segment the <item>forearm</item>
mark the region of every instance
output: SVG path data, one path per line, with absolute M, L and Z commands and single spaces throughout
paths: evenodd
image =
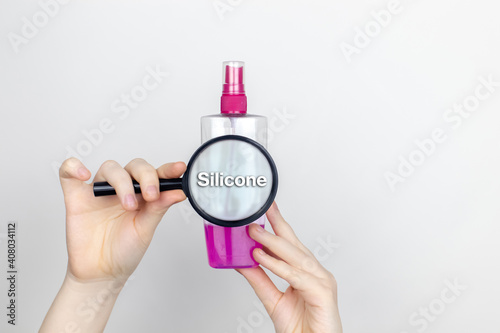
M 88 333 L 103 332 L 110 315 L 115 302 L 122 288 L 124 283 L 110 280 L 90 282 L 80 282 L 71 276 L 67 275 L 60 290 L 50 308 L 43 322 L 39 332 L 44 333 L 76 333 L 83 332 Z

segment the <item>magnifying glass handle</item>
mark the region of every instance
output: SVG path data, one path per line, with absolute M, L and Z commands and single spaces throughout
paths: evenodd
M 95 182 L 93 188 L 95 197 L 103 196 L 116 195 L 115 189 L 107 182 Z M 159 178 L 160 185 L 159 190 L 160 192 L 164 191 L 182 189 L 182 178 L 170 179 L 165 179 Z M 140 185 L 137 181 L 133 180 L 133 185 L 135 193 L 141 193 Z

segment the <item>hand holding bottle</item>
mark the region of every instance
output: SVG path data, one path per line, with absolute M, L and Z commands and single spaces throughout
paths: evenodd
M 275 235 L 254 224 L 249 227 L 250 236 L 256 241 L 262 244 L 265 250 L 255 249 L 253 253 L 254 259 L 261 265 L 288 282 L 290 285 L 284 293 L 277 288 L 261 267 L 240 269 L 236 270 L 246 278 L 264 305 L 274 324 L 276 332 L 301 332 L 342 333 L 342 328 L 337 301 L 337 289 L 335 277 L 320 264 L 314 256 L 298 239 L 290 226 L 282 217 L 275 202 L 267 212 L 267 217 L 274 231 Z

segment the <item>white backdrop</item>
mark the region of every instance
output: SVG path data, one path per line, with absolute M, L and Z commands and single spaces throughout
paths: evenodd
M 500 258 L 499 235 L 500 167 L 500 30 L 497 1 L 485 0 L 270 1 L 223 0 L 185 1 L 104 1 L 0 0 L 0 152 L 1 202 L 0 206 L 1 276 L 6 276 L 6 236 L 8 220 L 18 222 L 18 314 L 16 327 L 6 324 L 7 280 L 0 279 L 0 332 L 36 332 L 64 278 L 66 263 L 63 198 L 54 169 L 69 155 L 79 155 L 93 174 L 107 158 L 125 164 L 134 157 L 142 157 L 157 166 L 170 161 L 187 159 L 200 142 L 199 117 L 219 112 L 222 60 L 246 60 L 249 112 L 268 116 L 272 125 L 270 148 L 280 171 L 280 187 L 277 199 L 281 210 L 302 240 L 338 279 L 340 308 L 345 332 L 409 333 L 422 332 L 499 332 Z M 232 271 L 210 269 L 207 263 L 202 223 L 185 202 L 169 210 L 157 231 L 148 253 L 119 297 L 106 332 L 273 332 L 271 320 L 261 314 L 256 297 L 242 276 Z M 156 71 L 156 82 L 146 90 L 141 88 L 145 77 Z

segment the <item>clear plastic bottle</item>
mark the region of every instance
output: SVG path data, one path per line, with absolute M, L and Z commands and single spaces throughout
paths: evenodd
M 267 117 L 255 115 L 248 115 L 244 83 L 244 63 L 240 61 L 225 61 L 223 65 L 223 93 L 221 97 L 221 113 L 202 117 L 201 122 L 201 133 L 202 143 L 216 137 L 230 134 L 244 136 L 252 139 L 267 147 Z M 259 265 L 253 258 L 252 253 L 255 248 L 263 247 L 249 236 L 248 229 L 249 225 L 238 227 L 224 227 L 216 225 L 204 220 L 205 231 L 208 259 L 211 267 L 218 268 L 240 268 L 255 267 Z M 257 223 L 264 227 L 266 215 L 251 223 Z

